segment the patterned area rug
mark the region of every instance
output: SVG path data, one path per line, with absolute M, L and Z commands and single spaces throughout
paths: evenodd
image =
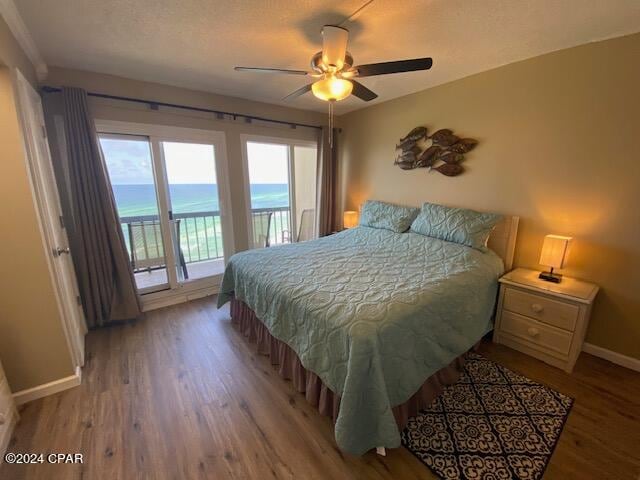
M 457 383 L 447 388 L 430 407 L 411 419 L 402 434 L 402 443 L 407 448 L 435 473 L 444 479 L 517 479 L 536 480 L 541 478 L 557 443 L 573 403 L 573 399 L 516 373 L 477 354 L 470 353 L 464 371 Z

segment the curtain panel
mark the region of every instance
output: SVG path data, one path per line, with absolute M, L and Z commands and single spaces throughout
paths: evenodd
M 316 230 L 319 237 L 328 235 L 335 230 L 338 225 L 336 217 L 337 173 L 338 168 L 337 153 L 338 129 L 334 128 L 332 133 L 328 127 L 324 127 L 319 131 L 318 148 L 317 183 L 317 224 Z
M 108 175 L 98 140 L 94 122 L 89 110 L 86 91 L 76 88 L 62 88 L 66 149 L 66 175 L 57 181 L 66 183 L 66 190 L 69 194 L 68 207 L 71 211 L 66 221 L 74 224 L 68 229 L 73 250 L 72 255 L 78 279 L 80 293 L 87 322 L 89 328 L 94 328 L 115 322 L 137 318 L 142 312 L 122 232 Z

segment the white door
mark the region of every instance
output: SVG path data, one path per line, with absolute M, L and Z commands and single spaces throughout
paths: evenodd
M 36 209 L 39 219 L 44 245 L 47 251 L 49 267 L 56 292 L 59 310 L 63 321 L 63 327 L 75 366 L 84 366 L 84 337 L 86 333 L 86 325 L 83 312 L 79 301 L 77 282 L 71 258 L 68 239 L 65 231 L 58 193 L 52 166 L 50 152 L 47 140 L 41 98 L 20 72 L 16 70 L 16 81 L 18 89 L 18 100 L 27 151 L 28 165 Z

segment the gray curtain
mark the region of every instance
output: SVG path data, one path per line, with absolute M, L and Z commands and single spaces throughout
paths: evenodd
M 136 318 L 142 313 L 135 285 L 108 175 L 99 144 L 94 123 L 89 111 L 86 91 L 75 88 L 62 88 L 68 171 L 68 190 L 70 194 L 73 228 L 68 229 L 72 236 L 73 258 L 75 265 L 83 305 L 89 329 L 115 322 Z
M 338 168 L 337 161 L 337 151 L 338 129 L 333 129 L 333 141 L 330 143 L 329 139 L 330 131 L 328 127 L 323 127 L 319 134 L 318 145 L 317 184 L 317 228 L 318 236 L 325 236 L 336 230 L 338 223 L 336 217 L 337 173 Z

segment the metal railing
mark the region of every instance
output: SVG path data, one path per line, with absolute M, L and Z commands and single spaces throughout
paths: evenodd
M 191 263 L 222 258 L 223 254 L 221 219 L 219 211 L 203 211 L 205 212 L 173 213 L 173 220 L 180 223 L 180 227 L 174 231 L 179 232 L 178 245 L 182 252 L 186 263 Z M 162 240 L 158 215 L 120 216 L 120 221 L 124 234 L 127 249 L 130 255 L 132 251 L 132 238 L 128 234 L 129 224 L 145 222 L 147 231 L 152 233 L 134 239 L 137 260 L 156 257 L 159 252 L 163 256 Z M 289 217 L 290 207 L 252 208 L 252 218 L 271 212 L 272 216 L 269 234 L 271 245 L 287 243 L 288 239 L 286 234 L 290 229 Z

